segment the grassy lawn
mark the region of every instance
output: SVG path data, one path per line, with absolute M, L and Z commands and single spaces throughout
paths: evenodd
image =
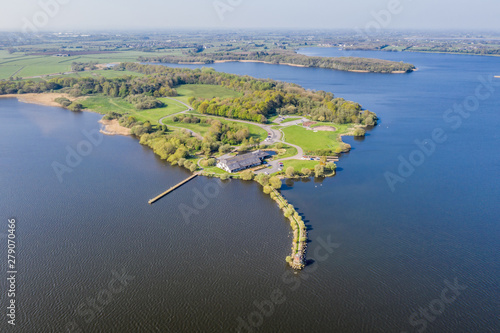
M 302 118 L 298 118 L 298 117 L 296 118 L 286 118 L 281 122 L 282 124 L 285 123 L 295 121 L 300 119 Z
M 318 161 L 304 160 L 286 160 L 284 161 L 283 162 L 283 172 L 284 170 L 285 172 L 288 167 L 292 166 L 296 172 L 299 172 L 304 168 L 314 169 L 315 164 L 316 165 L 320 163 Z
M 220 99 L 231 98 L 241 96 L 241 93 L 235 91 L 221 86 L 215 85 L 188 84 L 187 84 L 185 85 L 177 86 L 175 88 L 179 96 L 176 96 L 175 98 L 187 104 L 190 97 L 196 97 L 210 99 L 217 97 L 222 98 Z
M 128 114 L 135 117 L 138 121 L 150 121 L 153 125 L 158 123 L 158 120 L 162 117 L 185 110 L 185 106 L 177 102 L 164 98 L 159 98 L 168 106 L 161 108 L 146 110 L 138 110 L 131 104 L 124 99 L 120 98 L 113 98 L 105 96 L 92 96 L 81 99 L 80 102 L 85 108 L 102 114 L 105 114 L 111 111 L 123 114 Z
M 204 168 L 204 171 L 208 173 L 211 173 L 219 175 L 225 174 L 229 174 L 229 173 L 215 166 L 211 167 Z
M 340 142 L 337 140 L 340 134 L 346 133 L 349 126 L 347 125 L 331 125 L 337 128 L 336 132 L 324 131 L 319 131 L 315 132 L 312 130 L 308 130 L 301 126 L 295 125 L 281 129 L 285 134 L 285 141 L 292 143 L 301 147 L 307 151 L 311 150 L 334 148 L 339 147 Z M 323 125 L 330 125 L 328 124 L 320 124 Z
M 285 158 L 295 156 L 297 153 L 297 149 L 294 147 L 289 146 L 287 145 L 283 145 L 283 148 L 286 149 L 286 153 L 282 155 L 279 155 L 278 159 Z

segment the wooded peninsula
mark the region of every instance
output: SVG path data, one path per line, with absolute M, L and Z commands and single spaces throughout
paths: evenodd
M 407 73 L 415 70 L 415 66 L 411 64 L 371 58 L 345 57 L 318 57 L 302 55 L 292 51 L 270 52 L 260 51 L 262 52 L 226 52 L 204 53 L 199 55 L 195 54 L 184 56 L 167 55 L 147 57 L 141 56 L 138 60 L 142 62 L 180 63 L 185 64 L 189 63 L 204 64 L 212 64 L 216 62 L 245 61 L 251 61 L 262 62 L 272 64 L 280 64 L 301 66 L 305 67 L 322 68 L 346 71 L 368 72 L 381 73 Z

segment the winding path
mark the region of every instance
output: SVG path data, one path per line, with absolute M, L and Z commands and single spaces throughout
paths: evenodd
M 168 97 L 166 98 L 177 102 L 187 107 L 187 109 L 182 111 L 171 114 L 161 118 L 158 121 L 160 125 L 164 125 L 163 120 L 174 115 L 187 113 L 188 112 L 193 110 L 189 105 L 179 100 L 172 98 Z M 195 137 L 196 137 L 201 140 L 203 140 L 203 136 L 200 135 L 200 134 L 193 131 L 192 130 L 181 127 L 170 125 L 168 125 L 169 127 L 176 128 L 184 130 L 188 132 Z

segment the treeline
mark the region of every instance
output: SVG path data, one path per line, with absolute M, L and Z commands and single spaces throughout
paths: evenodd
M 154 76 L 138 77 L 126 76 L 118 78 L 92 77 L 75 78 L 73 77 L 63 77 L 53 78 L 47 81 L 34 81 L 30 80 L 24 81 L 0 81 L 0 94 L 15 94 L 36 93 L 51 92 L 55 91 L 67 93 L 74 97 L 101 94 L 112 97 L 120 97 L 124 98 L 130 95 L 146 95 L 156 97 L 162 97 L 177 96 L 177 92 L 173 89 L 174 83 L 168 76 Z
M 223 52 L 184 57 L 180 56 L 139 57 L 138 61 L 147 62 L 180 63 L 198 63 L 211 64 L 217 61 L 235 61 L 248 60 L 261 61 L 276 64 L 290 64 L 310 67 L 332 69 L 346 71 L 364 71 L 380 73 L 405 72 L 410 72 L 414 70 L 415 66 L 411 64 L 378 59 L 351 57 L 317 57 L 302 55 L 292 52 L 253 52 L 237 53 Z

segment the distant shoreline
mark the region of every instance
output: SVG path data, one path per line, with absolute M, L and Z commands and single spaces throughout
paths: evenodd
M 212 64 L 221 63 L 237 62 L 244 63 L 259 63 L 275 65 L 284 65 L 293 67 L 308 68 L 319 68 L 317 67 L 312 67 L 304 65 L 289 63 L 276 63 L 259 60 L 214 60 Z M 350 70 L 346 69 L 344 70 L 340 69 L 328 68 L 329 69 L 348 72 L 363 73 L 378 73 L 367 70 Z M 206 65 L 208 66 L 211 65 L 204 62 L 177 62 L 178 65 Z M 394 71 L 390 72 L 385 72 L 382 74 L 404 74 L 409 72 L 403 71 Z M 416 67 L 412 72 L 417 70 Z

